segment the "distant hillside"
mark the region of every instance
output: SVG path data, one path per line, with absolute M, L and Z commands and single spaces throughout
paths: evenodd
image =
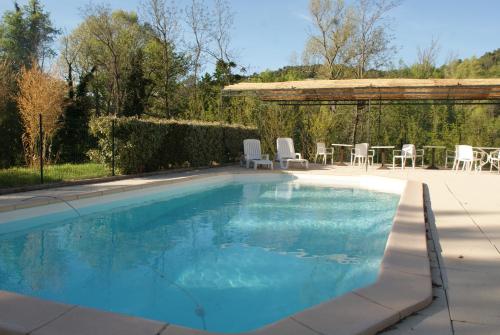
M 299 65 L 297 66 L 286 66 L 277 70 L 266 70 L 262 72 L 254 74 L 248 77 L 248 81 L 263 82 L 270 82 L 291 81 L 311 79 L 317 78 L 320 65 Z
M 438 68 L 426 69 L 424 73 L 422 68 L 416 64 L 411 66 L 384 71 L 382 70 L 368 70 L 365 77 L 370 78 L 396 77 L 409 78 L 463 78 L 500 77 L 500 49 L 486 53 L 478 58 L 474 57 L 463 59 L 455 60 Z M 277 70 L 267 70 L 260 73 L 256 73 L 248 77 L 247 80 L 255 82 L 273 82 L 315 79 L 320 78 L 320 65 L 299 65 L 297 66 L 286 66 Z M 346 73 L 351 72 L 347 68 Z
M 481 67 L 483 71 L 487 72 L 491 72 L 494 69 L 498 70 L 498 68 L 500 64 L 500 48 L 494 51 L 485 53 L 484 55 L 477 59 L 477 61 Z

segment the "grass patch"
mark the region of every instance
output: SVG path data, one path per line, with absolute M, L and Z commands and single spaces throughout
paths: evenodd
M 44 183 L 50 183 L 104 177 L 111 175 L 111 171 L 105 164 L 86 163 L 84 164 L 70 164 L 50 165 L 44 166 Z M 22 167 L 15 167 L 7 169 L 0 169 L 0 188 L 15 187 L 40 184 L 40 173 L 38 168 Z

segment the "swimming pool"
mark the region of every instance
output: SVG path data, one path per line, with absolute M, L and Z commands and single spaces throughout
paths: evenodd
M 96 204 L 90 203 L 77 209 L 81 216 L 71 209 L 15 222 L 16 226 L 29 228 L 0 234 L 0 289 L 57 301 L 165 321 L 193 328 L 224 332 L 239 332 L 255 329 L 375 281 L 399 198 L 398 195 L 345 187 L 337 188 L 314 185 L 284 177 L 274 180 L 253 178 L 237 180 L 219 180 L 153 192 Z

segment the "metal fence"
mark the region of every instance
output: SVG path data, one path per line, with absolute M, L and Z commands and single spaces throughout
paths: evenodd
M 36 149 L 30 159 L 31 163 L 0 168 L 0 191 L 6 191 L 15 188 L 26 188 L 27 186 L 56 183 L 115 176 L 115 143 L 114 130 L 115 124 L 113 121 L 111 130 L 112 136 L 112 162 L 110 166 L 98 161 L 92 159 L 87 153 L 90 149 L 96 149 L 97 145 L 95 141 L 90 135 L 84 136 L 80 134 L 69 134 L 70 140 L 57 140 L 57 137 L 49 143 L 44 143 L 44 133 L 45 131 L 41 114 L 38 121 L 39 124 L 37 139 L 35 145 Z M 0 150 L 13 150 L 10 148 L 3 148 Z M 25 161 L 28 161 L 25 156 Z

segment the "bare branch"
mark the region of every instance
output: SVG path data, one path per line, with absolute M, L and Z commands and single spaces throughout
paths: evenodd
M 208 53 L 208 47 L 211 38 L 210 33 L 210 28 L 212 23 L 208 14 L 208 9 L 205 4 L 204 0 L 191 0 L 191 2 L 185 9 L 186 24 L 187 24 L 192 34 L 193 40 L 189 45 L 190 52 L 192 55 L 192 64 L 194 72 L 195 84 L 196 84 L 205 61 L 204 54 Z
M 210 33 L 210 35 L 214 42 L 214 50 L 209 50 L 209 54 L 218 61 L 222 61 L 226 63 L 229 63 L 233 61 L 232 51 L 230 50 L 231 38 L 230 34 L 234 23 L 234 15 L 227 0 L 214 0 L 214 6 L 212 16 L 214 21 Z

